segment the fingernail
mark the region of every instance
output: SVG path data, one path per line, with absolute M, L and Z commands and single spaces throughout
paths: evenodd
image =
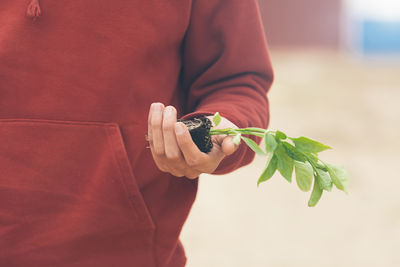
M 172 107 L 168 106 L 164 109 L 164 116 L 166 116 L 166 117 L 171 115 L 172 113 Z
M 175 130 L 176 134 L 182 134 L 184 131 L 184 129 L 181 123 L 176 123 L 175 126 Z
M 157 113 L 161 113 L 161 104 L 159 103 L 155 103 L 154 106 L 154 112 Z

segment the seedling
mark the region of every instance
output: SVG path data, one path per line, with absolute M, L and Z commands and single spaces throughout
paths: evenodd
M 292 175 L 294 170 L 298 187 L 305 192 L 312 190 L 308 203 L 310 207 L 315 206 L 320 199 L 324 190 L 330 192 L 334 184 L 337 189 L 344 191 L 348 195 L 347 189 L 349 177 L 348 173 L 342 166 L 330 164 L 323 161 L 319 158 L 318 153 L 332 148 L 319 142 L 303 136 L 295 138 L 289 137 L 284 133 L 280 131 L 274 131 L 260 128 L 252 127 L 237 129 L 232 128 L 214 129 L 222 121 L 218 112 L 213 116 L 214 128 L 211 122 L 207 117 L 202 117 L 189 120 L 178 120 L 185 124 L 188 128 L 193 140 L 202 152 L 208 153 L 212 148 L 211 136 L 223 134 L 233 136 L 233 142 L 238 145 L 243 141 L 256 153 L 259 155 L 267 157 L 267 161 L 264 169 L 258 180 L 257 185 L 270 179 L 277 170 L 290 184 L 292 181 Z M 265 147 L 265 151 L 258 146 L 256 142 L 243 135 L 254 135 L 264 139 Z

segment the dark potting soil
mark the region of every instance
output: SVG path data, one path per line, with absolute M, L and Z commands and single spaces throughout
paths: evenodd
M 186 120 L 180 120 L 178 119 L 179 122 L 183 122 L 187 127 L 191 135 L 192 139 L 197 146 L 200 150 L 201 151 L 206 153 L 212 150 L 213 145 L 211 137 L 209 134 L 209 132 L 212 126 L 212 124 L 211 120 L 206 117 L 199 117 L 194 119 Z

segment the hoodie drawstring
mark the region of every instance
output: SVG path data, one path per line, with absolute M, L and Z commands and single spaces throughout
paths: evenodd
M 41 11 L 40 7 L 39 0 L 31 0 L 29 4 L 28 5 L 26 12 L 26 15 L 34 20 L 35 20 L 41 15 Z

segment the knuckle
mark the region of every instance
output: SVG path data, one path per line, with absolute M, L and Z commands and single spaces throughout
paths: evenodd
M 174 124 L 170 122 L 164 122 L 162 126 L 163 131 L 173 131 L 174 129 Z
M 163 167 L 158 167 L 160 171 L 164 172 L 168 172 L 168 169 L 167 169 Z
M 165 165 L 158 162 L 156 162 L 156 164 L 159 170 L 163 172 L 168 172 L 168 169 Z
M 198 178 L 199 174 L 195 173 L 187 173 L 185 176 L 190 179 L 193 179 Z
M 160 117 L 158 116 L 153 115 L 151 118 L 151 127 L 154 128 L 161 127 L 162 122 Z
M 197 159 L 193 158 L 190 158 L 186 159 L 186 161 L 187 165 L 191 167 L 195 167 L 199 165 L 199 161 Z
M 171 174 L 177 177 L 183 177 L 184 175 L 182 172 L 178 171 L 174 170 L 176 171 L 172 171 Z
M 165 155 L 164 149 L 161 147 L 154 147 L 154 152 L 156 156 L 160 157 Z
M 157 129 L 161 128 L 162 124 L 161 120 L 158 120 L 153 118 L 152 121 L 151 125 L 152 129 Z
M 168 152 L 167 150 L 166 154 L 166 158 L 171 161 L 178 162 L 181 160 L 180 154 L 179 154 L 175 152 Z

